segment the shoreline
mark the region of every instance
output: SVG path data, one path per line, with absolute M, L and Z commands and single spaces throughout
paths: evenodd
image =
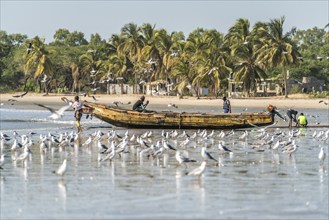
M 311 109 L 315 109 L 328 110 L 329 115 L 329 104 L 319 103 L 322 100 L 329 103 L 329 97 L 323 98 L 306 98 L 305 95 L 298 94 L 294 95 L 290 95 L 288 99 L 281 96 L 271 97 L 235 98 L 229 98 L 232 107 L 232 111 L 236 108 L 260 108 L 265 109 L 270 104 L 277 106 L 278 109 L 285 109 L 292 108 L 300 110 Z M 19 108 L 19 106 L 26 108 L 30 108 L 26 105 L 35 106 L 33 103 L 47 104 L 52 105 L 58 105 L 62 106 L 64 102 L 60 98 L 66 96 L 70 100 L 74 99 L 75 94 L 55 94 L 51 93 L 46 96 L 44 94 L 36 93 L 29 93 L 21 98 L 14 98 L 13 95 L 22 94 L 20 93 L 6 93 L 4 94 L 0 94 L 0 99 L 1 107 L 6 107 L 10 106 Z M 176 96 L 157 96 L 145 95 L 145 100 L 149 100 L 150 104 L 149 103 L 150 108 L 153 106 L 167 106 L 170 102 L 182 107 L 187 106 L 191 106 L 203 108 L 204 107 L 217 107 L 221 110 L 223 103 L 221 96 L 216 99 L 215 97 L 202 97 L 198 99 L 195 97 L 184 97 L 180 99 Z M 97 103 L 109 105 L 114 101 L 120 101 L 124 103 L 130 102 L 131 107 L 139 98 L 142 94 L 117 95 L 95 94 L 97 101 Z M 92 97 L 79 96 L 81 101 L 95 102 Z M 10 99 L 13 99 L 17 101 L 7 101 Z

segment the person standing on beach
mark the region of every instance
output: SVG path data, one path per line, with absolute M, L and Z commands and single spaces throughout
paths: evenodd
M 136 101 L 136 102 L 133 106 L 132 110 L 141 112 L 144 111 L 144 110 L 148 104 L 149 102 L 150 101 L 146 101 L 145 105 L 144 102 L 145 98 L 144 94 L 140 99 Z
M 224 95 L 223 100 L 223 107 L 224 113 L 231 113 L 231 107 L 230 102 Z
M 303 127 L 306 127 L 308 123 L 306 116 L 305 117 L 303 113 L 300 113 L 300 115 L 297 120 L 298 120 L 298 124 Z
M 287 111 L 287 115 L 289 119 L 289 128 L 293 127 L 292 126 L 292 122 L 293 120 L 296 124 L 296 128 L 298 126 L 298 122 L 296 116 L 297 118 L 298 111 L 297 111 L 293 109 L 288 109 Z
M 78 130 L 78 132 L 81 132 L 82 131 L 80 121 L 82 116 L 82 112 L 83 102 L 80 102 L 79 100 L 79 96 L 75 96 L 74 100 L 76 101 L 72 104 L 72 106 L 74 109 L 74 116 L 76 119 L 76 123 Z

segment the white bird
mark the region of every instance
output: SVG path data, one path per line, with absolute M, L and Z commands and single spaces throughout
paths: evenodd
M 274 150 L 278 149 L 280 145 L 280 141 L 278 139 L 277 141 L 272 147 L 273 151 Z
M 201 153 L 201 157 L 202 156 L 204 160 L 206 160 L 210 159 L 216 161 L 217 162 L 216 166 L 217 164 L 218 166 L 218 160 L 215 159 L 206 149 L 206 147 L 202 147 Z
M 224 147 L 225 142 L 223 141 L 219 141 L 218 148 L 220 151 L 231 152 L 233 152 L 225 146 Z
M 186 163 L 187 162 L 196 162 L 196 160 L 190 159 L 182 154 L 181 153 L 181 152 L 177 150 L 175 156 L 176 159 L 180 165 L 184 163 L 184 165 L 186 166 L 185 162 Z
M 63 117 L 65 111 L 69 109 L 72 105 L 74 103 L 70 102 L 69 103 L 69 104 L 64 106 L 57 110 L 55 110 L 52 108 L 48 107 L 44 105 L 35 103 L 35 105 L 37 105 L 44 108 L 48 109 L 52 114 L 48 117 L 54 120 L 58 119 Z
M 169 103 L 168 106 L 169 107 L 178 108 L 178 106 L 177 105 L 173 103 Z
M 318 157 L 320 161 L 320 162 L 322 165 L 326 157 L 326 155 L 324 151 L 323 147 L 321 147 Z
M 89 145 L 92 141 L 92 139 L 90 135 L 89 137 L 82 145 L 82 146 L 87 145 Z
M 171 144 L 164 140 L 162 140 L 163 147 L 167 150 L 176 150 L 174 151 L 178 150 L 171 145 Z
M 44 77 L 40 82 L 44 83 L 47 82 L 47 76 L 48 75 L 44 74 Z
M 13 160 L 16 161 L 20 161 L 25 162 L 30 155 L 31 153 L 30 149 L 26 146 L 24 146 L 24 152 L 21 154 L 15 159 Z
M 206 161 L 203 161 L 200 166 L 191 171 L 186 173 L 186 175 L 191 175 L 198 176 L 199 179 L 201 175 L 205 172 L 207 163 Z
M 4 169 L 1 167 L 4 165 L 5 161 L 5 154 L 2 154 L 0 158 L 0 169 Z
M 64 159 L 63 162 L 56 171 L 54 171 L 52 172 L 58 175 L 62 176 L 66 173 L 67 169 L 67 159 Z

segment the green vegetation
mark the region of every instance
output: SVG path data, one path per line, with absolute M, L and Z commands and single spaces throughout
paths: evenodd
M 13 34 L 9 35 L 4 31 L 0 31 L 0 92 L 14 91 L 55 92 L 76 92 L 83 91 L 87 92 L 91 90 L 90 83 L 94 80 L 103 83 L 127 83 L 134 86 L 135 93 L 141 81 L 148 82 L 158 80 L 166 80 L 169 84 L 173 83 L 175 91 L 181 96 L 190 94 L 193 89 L 199 98 L 200 88 L 207 87 L 212 95 L 217 97 L 220 92 L 227 91 L 229 78 L 242 82 L 243 90 L 247 96 L 252 96 L 261 80 L 269 78 L 276 79 L 286 88 L 288 77 L 301 81 L 302 77 L 313 76 L 325 82 L 324 90 L 329 91 L 329 34 L 323 29 L 315 28 L 304 30 L 293 29 L 285 34 L 283 30 L 285 17 L 267 22 L 258 22 L 251 28 L 248 19 L 238 19 L 225 35 L 213 29 L 209 30 L 201 28 L 197 28 L 186 37 L 180 32 L 169 33 L 163 29 L 156 29 L 155 25 L 145 24 L 140 27 L 133 23 L 126 24 L 118 34 L 114 34 L 107 40 L 102 39 L 99 34 L 92 34 L 88 43 L 83 33 L 64 29 L 57 30 L 54 35 L 54 41 L 46 44 L 44 39 L 37 36 L 29 40 L 25 34 Z M 101 92 L 106 92 L 106 86 L 101 86 Z M 293 88 L 290 92 L 299 92 L 299 88 Z M 288 90 L 285 88 L 285 96 L 288 97 Z

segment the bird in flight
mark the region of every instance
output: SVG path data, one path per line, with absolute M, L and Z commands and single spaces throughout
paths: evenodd
M 326 102 L 322 100 L 320 100 L 319 103 L 325 103 L 323 104 L 328 105 L 328 102 Z
M 44 78 L 39 82 L 43 83 L 47 82 L 47 76 L 48 75 L 44 74 Z
M 58 119 L 62 117 L 63 117 L 65 111 L 71 107 L 73 103 L 72 101 L 69 101 L 69 104 L 64 106 L 57 110 L 54 110 L 54 109 L 47 106 L 41 104 L 35 103 L 34 104 L 47 109 L 48 110 L 52 113 L 49 117 L 50 118 L 54 120 Z
M 11 96 L 13 97 L 16 98 L 18 98 L 20 97 L 21 98 L 27 94 L 29 92 L 27 91 L 22 94 L 18 95 Z
M 27 54 L 29 54 L 32 50 L 32 43 L 30 42 L 28 47 L 27 50 Z

